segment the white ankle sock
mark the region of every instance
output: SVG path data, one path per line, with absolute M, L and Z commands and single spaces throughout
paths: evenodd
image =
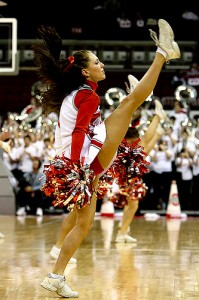
M 56 279 L 63 279 L 66 277 L 64 276 L 52 273 L 50 273 L 47 275 L 51 278 Z
M 156 51 L 157 52 L 161 54 L 165 57 L 166 60 L 167 56 L 167 53 L 159 47 L 158 47 Z

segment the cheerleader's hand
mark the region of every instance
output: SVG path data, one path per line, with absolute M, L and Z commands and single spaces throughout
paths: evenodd
M 6 142 L 0 141 L 0 146 L 5 152 L 9 153 L 11 151 L 10 142 L 11 141 Z
M 0 135 L 0 139 L 1 141 L 5 141 L 7 139 L 11 138 L 11 133 L 9 132 L 1 132 Z

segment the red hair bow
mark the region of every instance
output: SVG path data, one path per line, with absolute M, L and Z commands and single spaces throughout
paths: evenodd
M 68 56 L 69 64 L 65 67 L 64 72 L 67 72 L 72 66 L 74 62 L 74 56 L 70 56 L 69 58 Z

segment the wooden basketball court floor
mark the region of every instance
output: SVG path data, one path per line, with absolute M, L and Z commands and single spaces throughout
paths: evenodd
M 80 293 L 79 300 L 150 300 L 199 299 L 199 217 L 189 217 L 185 219 L 167 219 L 163 216 L 157 219 L 147 219 L 143 217 L 137 217 L 132 221 L 130 234 L 138 240 L 137 244 L 118 244 L 114 242 L 121 215 L 110 218 L 96 215 L 93 228 L 74 255 L 77 259 L 77 264 L 67 266 L 65 272 L 68 284 Z M 15 300 L 60 299 L 56 293 L 45 290 L 39 285 L 46 273 L 50 272 L 55 260 L 49 257 L 49 252 L 56 239 L 64 214 L 60 215 L 45 215 L 41 217 L 29 216 L 21 217 L 0 215 L 0 232 L 4 234 L 4 238 L 0 238 L 0 300 L 10 299 Z

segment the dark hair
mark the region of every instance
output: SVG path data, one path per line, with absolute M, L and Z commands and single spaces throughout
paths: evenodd
M 133 127 L 129 127 L 126 133 L 125 138 L 139 138 L 139 132 L 137 128 Z
M 33 162 L 36 161 L 38 162 L 38 168 L 39 170 L 42 164 L 42 161 L 38 158 L 34 158 L 33 161 Z
M 34 54 L 34 62 L 37 68 L 36 72 L 38 76 L 42 83 L 46 85 L 46 90 L 42 93 L 41 102 L 42 107 L 45 114 L 52 112 L 58 113 L 62 102 L 65 95 L 69 93 L 78 88 L 84 83 L 85 83 L 85 79 L 82 74 L 82 69 L 88 67 L 89 58 L 88 54 L 92 52 L 88 50 L 79 50 L 73 54 L 74 61 L 70 67 L 71 62 L 70 58 L 60 59 L 60 55 L 62 48 L 62 41 L 60 37 L 56 31 L 53 27 L 49 26 L 40 25 L 38 28 L 38 34 L 41 39 L 36 42 L 32 47 Z
M 43 141 L 46 142 L 50 142 L 51 141 L 49 137 L 46 137 L 46 139 L 45 137 Z
M 24 137 L 24 139 L 30 139 L 28 140 L 32 141 L 32 139 L 30 135 L 28 134 L 27 133 Z
M 170 118 L 170 120 L 174 120 L 175 122 L 176 118 L 175 116 L 170 116 L 169 120 Z

